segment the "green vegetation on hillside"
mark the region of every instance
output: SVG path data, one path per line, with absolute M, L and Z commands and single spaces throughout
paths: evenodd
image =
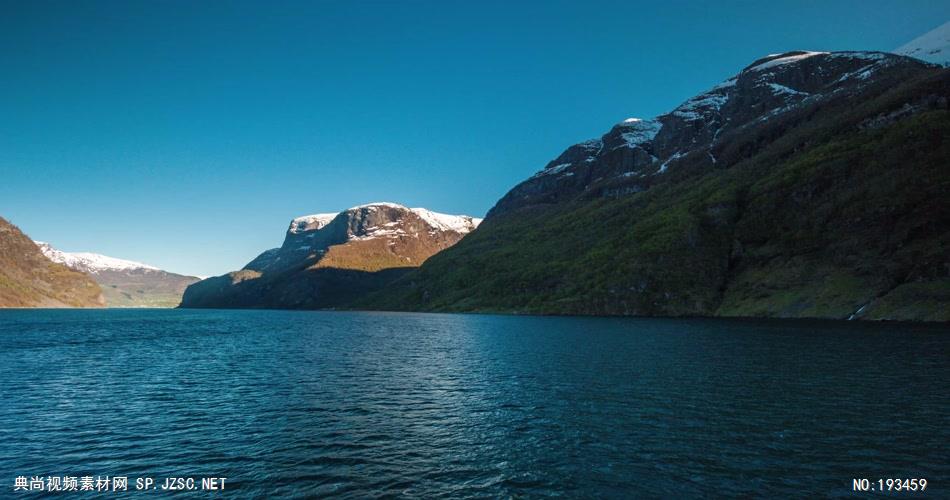
M 950 77 L 944 69 L 916 77 L 899 86 L 876 88 L 857 99 L 824 103 L 731 135 L 718 152 L 719 164 L 688 162 L 646 191 L 617 198 L 600 196 L 597 187 L 567 203 L 533 206 L 492 217 L 459 244 L 436 255 L 384 291 L 357 302 L 356 307 L 436 311 L 481 311 L 557 314 L 702 315 L 950 320 L 950 115 L 946 108 Z M 890 120 L 880 119 L 909 104 L 916 110 Z
M 0 217 L 0 307 L 100 307 L 104 304 L 100 287 L 86 275 L 69 269 L 46 258 L 35 244 L 15 226 Z

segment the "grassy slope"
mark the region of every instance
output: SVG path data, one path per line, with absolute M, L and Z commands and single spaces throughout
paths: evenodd
M 860 316 L 871 318 L 950 320 L 950 207 L 950 116 L 945 109 L 930 110 L 871 131 L 857 128 L 863 119 L 885 113 L 924 96 L 948 94 L 947 71 L 919 76 L 905 85 L 883 90 L 863 100 L 806 112 L 811 114 L 780 129 L 745 131 L 749 137 L 733 137 L 719 156 L 731 160 L 731 168 L 670 172 L 675 182 L 662 183 L 644 192 L 617 199 L 590 197 L 559 205 L 527 208 L 489 220 L 459 244 L 439 254 L 388 290 L 355 304 L 367 308 L 569 314 L 710 315 L 845 318 L 867 303 Z
M 34 243 L 15 226 L 0 217 L 0 307 L 100 307 L 103 305 L 100 287 L 85 274 L 70 270 L 66 267 L 48 260 Z
M 130 307 L 173 308 L 179 306 L 183 294 L 187 286 L 198 281 L 198 279 L 184 276 L 172 275 L 161 280 L 151 279 L 147 277 L 122 275 L 118 277 L 110 276 L 93 276 L 97 281 L 102 289 L 108 307 Z

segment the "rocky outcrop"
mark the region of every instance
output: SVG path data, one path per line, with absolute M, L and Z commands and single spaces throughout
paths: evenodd
M 43 255 L 39 247 L 16 227 L 0 217 L 0 307 L 26 307 L 49 308 L 76 307 L 102 307 L 105 303 L 100 288 L 89 276 L 53 262 Z

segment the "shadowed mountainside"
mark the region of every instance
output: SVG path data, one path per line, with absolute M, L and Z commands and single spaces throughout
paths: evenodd
M 875 319 L 950 320 L 950 112 L 950 71 L 897 55 L 864 52 L 826 53 L 798 51 L 761 58 L 730 79 L 654 120 L 627 119 L 600 138 L 572 146 L 536 175 L 515 187 L 499 201 L 477 231 L 387 288 L 353 304 L 357 308 L 436 311 L 481 311 L 554 314 L 749 316 Z

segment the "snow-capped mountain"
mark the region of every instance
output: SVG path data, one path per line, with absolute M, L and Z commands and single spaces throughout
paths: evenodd
M 85 273 L 95 280 L 102 289 L 108 307 L 174 307 L 178 305 L 186 287 L 200 278 L 171 273 L 150 265 L 88 252 L 73 253 L 61 251 L 44 242 L 36 241 L 36 245 L 48 259 L 74 270 Z
M 297 234 L 320 229 L 326 226 L 339 216 L 345 216 L 349 212 L 367 208 L 375 210 L 380 207 L 392 208 L 409 211 L 424 219 L 431 227 L 446 231 L 453 231 L 465 234 L 471 231 L 480 223 L 481 219 L 463 215 L 451 215 L 434 212 L 424 208 L 408 208 L 401 205 L 389 202 L 377 202 L 353 207 L 341 213 L 327 213 L 308 215 L 295 218 L 291 222 L 288 233 Z
M 324 213 L 322 214 L 315 214 L 298 217 L 292 220 L 288 232 L 293 233 L 300 233 L 320 229 L 332 221 L 339 213 Z
M 411 208 L 391 202 L 378 202 L 353 207 L 338 213 L 321 213 L 294 218 L 290 223 L 281 246 L 262 253 L 240 270 L 221 277 L 207 279 L 188 288 L 183 298 L 182 307 L 303 307 L 312 308 L 331 307 L 344 298 L 350 298 L 379 288 L 406 270 L 419 266 L 433 255 L 455 244 L 480 225 L 481 219 L 464 215 L 448 215 L 421 208 Z
M 598 195 L 616 196 L 643 191 L 685 165 L 705 164 L 706 168 L 715 168 L 719 162 L 720 151 L 735 137 L 790 113 L 842 96 L 858 94 L 867 86 L 879 81 L 878 74 L 898 75 L 909 68 L 921 67 L 922 63 L 909 57 L 879 52 L 836 52 L 793 51 L 761 57 L 731 78 L 687 100 L 668 113 L 649 119 L 629 118 L 617 124 L 600 138 L 585 141 L 570 147 L 541 170 L 508 192 L 488 214 L 489 218 L 526 205 L 556 203 L 586 192 Z
M 879 52 L 833 52 L 795 51 L 761 57 L 731 77 L 657 117 L 624 119 L 601 137 L 570 146 L 539 171 L 510 190 L 492 209 L 476 233 L 355 306 L 364 308 L 446 312 L 485 311 L 562 314 L 808 317 L 950 321 L 950 243 L 946 236 L 950 211 L 948 153 L 950 126 L 950 71 L 916 58 Z
M 160 271 L 156 267 L 141 263 L 88 252 L 70 253 L 56 249 L 46 242 L 36 241 L 37 245 L 45 256 L 51 260 L 76 270 L 90 274 L 96 274 L 106 271 L 128 271 L 132 270 L 153 271 Z
M 451 215 L 434 212 L 424 208 L 410 208 L 392 202 L 378 202 L 353 207 L 338 213 L 323 213 L 294 218 L 290 224 L 281 247 L 263 252 L 244 268 L 263 271 L 274 266 L 282 267 L 293 264 L 314 254 L 324 252 L 331 246 L 356 241 L 366 241 L 378 239 L 390 239 L 396 246 L 401 240 L 422 242 L 424 247 L 437 251 L 446 248 L 477 227 L 482 219 L 464 215 Z M 417 252 L 416 263 L 432 254 L 427 251 Z
M 943 66 L 950 66 L 950 20 L 948 22 L 894 50 L 895 53 L 912 57 Z
M 483 226 L 474 218 L 438 216 L 392 203 L 361 205 L 335 215 L 324 213 L 293 219 L 281 247 L 264 252 L 241 270 L 191 285 L 183 298 L 183 307 L 358 308 L 451 311 L 516 311 L 565 314 L 692 315 L 922 319 L 946 320 L 947 250 L 942 231 L 948 214 L 945 193 L 948 90 L 948 71 L 912 57 L 880 52 L 824 52 L 800 50 L 764 56 L 724 81 L 654 118 L 626 118 L 600 137 L 570 146 L 541 170 L 511 189 L 490 211 Z

